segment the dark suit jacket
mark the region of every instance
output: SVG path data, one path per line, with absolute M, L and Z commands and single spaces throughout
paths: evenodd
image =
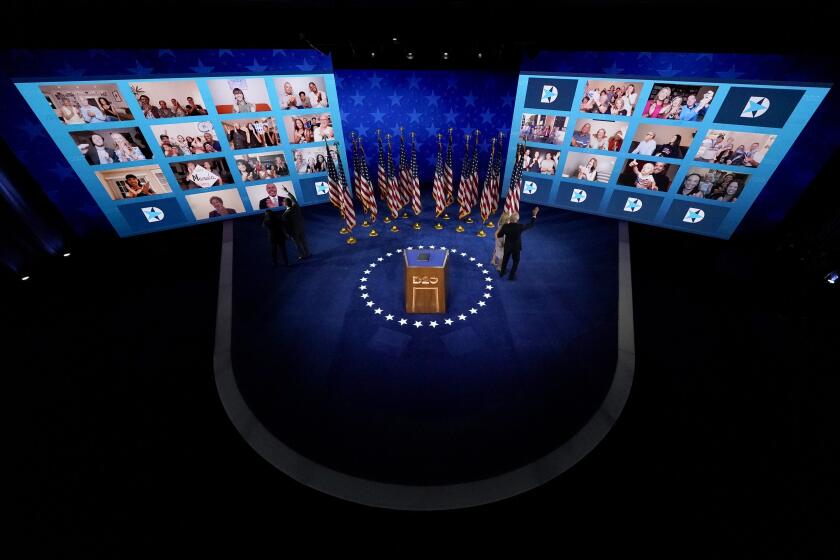
M 291 206 L 287 207 L 282 216 L 287 230 L 292 235 L 299 235 L 303 233 L 304 226 L 302 214 L 300 206 L 294 201 Z
M 268 205 L 269 197 L 264 197 L 266 198 L 261 199 L 259 203 L 259 209 L 263 209 L 263 210 L 268 208 Z M 285 205 L 283 203 L 283 198 L 282 196 L 278 196 L 278 200 L 279 206 L 277 207 L 281 207 Z
M 505 239 L 504 248 L 505 252 L 516 252 L 520 251 L 522 247 L 521 236 L 524 231 L 534 226 L 536 218 L 532 216 L 530 222 L 527 224 L 515 223 L 509 223 L 503 226 L 497 234 L 499 238 L 504 237 Z
M 95 146 L 91 143 L 85 157 L 89 164 L 94 165 L 101 164 L 98 151 Z M 105 148 L 106 151 L 111 158 L 114 163 L 118 162 L 118 158 L 116 155 L 115 151 L 109 148 Z

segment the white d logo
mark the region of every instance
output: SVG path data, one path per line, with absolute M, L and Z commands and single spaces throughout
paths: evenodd
M 628 197 L 628 198 L 624 207 L 624 211 L 629 212 L 637 212 L 642 208 L 643 204 L 642 200 L 632 197 Z
M 537 191 L 537 185 L 535 182 L 531 181 L 525 181 L 523 187 L 523 193 L 528 195 L 533 194 Z
M 705 212 L 701 209 L 693 208 L 688 208 L 688 209 L 683 219 L 683 222 L 690 223 L 697 223 L 703 220 L 705 216 Z
M 573 189 L 571 197 L 571 202 L 576 203 L 581 203 L 586 200 L 587 194 L 585 190 L 579 189 Z
M 327 194 L 329 190 L 329 186 L 327 182 L 319 181 L 315 183 L 316 194 L 319 195 L 323 195 Z
M 164 219 L 165 215 L 163 211 L 156 207 L 145 207 L 141 208 L 142 213 L 143 211 L 144 216 L 148 222 L 153 223 L 162 221 Z
M 542 90 L 541 101 L 543 103 L 550 103 L 556 100 L 558 92 L 556 87 L 551 85 L 545 85 Z
M 755 118 L 764 114 L 770 107 L 770 101 L 767 97 L 752 96 L 745 106 L 741 114 L 741 118 Z

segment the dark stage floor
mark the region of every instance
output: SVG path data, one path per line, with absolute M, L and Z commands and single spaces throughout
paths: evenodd
M 358 227 L 359 243 L 349 247 L 337 232 L 341 223 L 333 207 L 306 208 L 312 258 L 289 268 L 272 269 L 260 217 L 234 222 L 232 363 L 239 389 L 261 424 L 304 457 L 330 468 L 365 479 L 413 485 L 450 484 L 488 478 L 527 464 L 554 450 L 576 433 L 597 412 L 612 381 L 617 359 L 618 223 L 544 208 L 536 227 L 524 234 L 523 259 L 516 282 L 500 278 L 489 262 L 494 239 L 477 237 L 478 223 L 468 227 L 468 233 L 455 233 L 453 219 L 442 232 L 432 229 L 431 217 L 422 220 L 423 230 L 413 231 L 408 220 L 400 220 L 401 231 L 393 234 L 377 223 L 382 235 L 371 239 Z M 405 314 L 402 247 L 449 247 L 448 312 L 441 315 Z
M 495 504 L 439 515 L 403 515 L 353 504 L 322 494 L 286 477 L 252 450 L 233 426 L 219 400 L 212 374 L 221 224 L 210 224 L 168 233 L 80 247 L 29 282 L 5 285 L 4 311 L 7 401 L 12 418 L 7 443 L 17 535 L 30 544 L 97 545 L 121 535 L 134 544 L 149 534 L 149 523 L 205 531 L 218 527 L 276 540 L 278 527 L 294 532 L 305 526 L 377 527 L 400 533 L 396 525 L 406 523 L 438 535 L 460 533 L 468 526 L 494 527 L 517 520 L 534 530 L 550 519 L 552 538 L 603 539 L 605 530 L 649 535 L 652 529 L 679 540 L 792 556 L 825 548 L 824 536 L 836 506 L 836 299 L 823 292 L 797 258 L 776 252 L 777 240 L 723 242 L 630 224 L 637 361 L 633 388 L 625 410 L 604 441 L 578 465 L 538 489 Z M 513 302 L 549 279 L 535 273 L 541 254 L 526 247 L 520 285 L 505 285 L 493 312 L 537 313 L 547 302 Z M 253 282 L 283 284 L 307 272 L 306 264 L 290 272 L 267 270 Z M 359 307 L 360 297 L 346 315 L 373 336 L 377 324 Z M 277 334 L 277 350 L 311 341 L 288 328 Z M 548 302 L 558 314 L 580 321 L 566 297 Z M 552 242 L 564 248 L 590 241 L 570 230 Z M 557 227 L 590 219 L 556 212 Z M 250 249 L 255 269 L 266 247 L 259 238 Z M 309 307 L 319 286 L 299 285 Z M 358 267 L 347 259 L 340 271 L 358 277 Z M 604 220 L 593 228 L 614 231 L 615 222 Z M 544 221 L 533 233 L 532 241 L 548 233 Z M 319 258 L 330 251 L 313 238 Z M 359 331 L 357 353 L 370 341 Z M 368 376 L 384 375 L 384 368 L 368 368 Z M 399 392 L 409 387 L 392 383 L 391 390 Z M 557 436 L 553 425 L 540 435 Z M 569 335 L 562 324 L 551 329 Z M 363 247 L 342 249 L 346 256 Z M 437 385 L 454 392 L 456 384 Z M 314 237 L 314 215 L 308 225 Z

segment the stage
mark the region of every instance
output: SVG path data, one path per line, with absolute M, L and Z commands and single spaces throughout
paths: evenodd
M 626 224 L 547 208 L 523 238 L 522 260 L 516 282 L 500 277 L 490 263 L 494 229 L 477 238 L 478 224 L 467 225 L 465 233 L 455 233 L 456 220 L 449 220 L 442 231 L 434 230 L 431 216 L 421 217 L 422 230 L 411 229 L 415 220 L 399 219 L 397 234 L 378 220 L 379 237 L 369 239 L 366 227 L 353 230 L 359 243 L 349 247 L 338 231 L 342 224 L 334 208 L 324 206 L 303 208 L 312 258 L 299 262 L 293 244 L 288 242 L 291 267 L 272 267 L 266 233 L 258 216 L 225 224 L 222 248 L 215 360 L 217 388 L 229 417 L 252 447 L 286 474 L 314 488 L 352 501 L 402 509 L 432 509 L 467 506 L 497 500 L 536 487 L 573 465 L 598 443 L 618 417 L 630 390 L 634 360 L 630 274 Z M 444 315 L 416 315 L 404 313 L 402 250 L 410 247 L 447 248 L 450 252 L 448 308 Z

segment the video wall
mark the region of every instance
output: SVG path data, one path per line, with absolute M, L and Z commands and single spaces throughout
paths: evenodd
M 729 239 L 830 88 L 822 86 L 706 82 L 621 77 L 614 78 L 528 73 L 519 76 L 504 185 L 508 187 L 518 144 L 525 144 L 521 199 L 527 201 Z
M 16 86 L 120 236 L 128 236 L 239 216 L 282 204 L 282 199 L 290 194 L 303 205 L 328 201 L 326 144 L 343 137 L 333 74 L 242 76 L 59 82 L 17 82 Z

